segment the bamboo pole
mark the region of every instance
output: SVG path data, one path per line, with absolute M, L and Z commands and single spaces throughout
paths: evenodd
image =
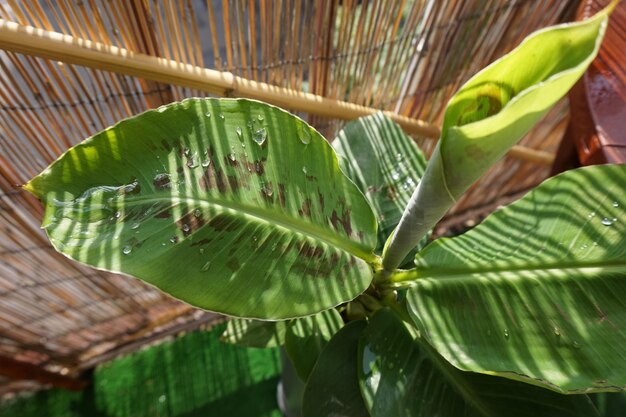
M 126 49 L 74 37 L 0 19 L 0 49 L 133 76 L 195 89 L 208 93 L 223 96 L 240 96 L 262 100 L 279 106 L 320 116 L 349 120 L 378 112 L 378 109 L 373 108 L 280 87 L 239 77 L 229 72 L 213 70 L 179 62 L 169 59 L 133 52 Z M 386 111 L 384 113 L 398 124 L 408 133 L 428 138 L 437 139 L 441 131 L 435 126 L 422 121 Z M 550 165 L 555 157 L 550 153 L 521 146 L 516 146 L 511 149 L 509 156 L 539 164 Z

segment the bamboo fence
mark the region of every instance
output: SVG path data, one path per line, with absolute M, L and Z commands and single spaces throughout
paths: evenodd
M 49 373 L 70 379 L 120 349 L 181 328 L 187 323 L 204 323 L 214 318 L 174 300 L 135 280 L 89 269 L 54 252 L 39 227 L 42 212 L 39 203 L 16 187 L 34 176 L 70 146 L 117 121 L 150 108 L 191 96 L 244 96 L 257 98 L 295 110 L 329 138 L 349 119 L 383 109 L 413 136 L 427 154 L 433 151 L 445 102 L 468 77 L 519 43 L 531 31 L 567 19 L 578 2 L 567 0 L 342 0 L 234 0 L 230 1 L 172 0 L 4 0 L 0 4 L 0 229 L 0 362 L 3 358 L 40 367 L 42 375 L 27 378 L 50 384 Z M 521 193 L 546 178 L 568 116 L 567 104 L 562 103 L 455 206 L 444 223 L 448 227 L 473 221 L 486 210 Z M 0 393 L 26 384 L 3 378 L 0 368 Z

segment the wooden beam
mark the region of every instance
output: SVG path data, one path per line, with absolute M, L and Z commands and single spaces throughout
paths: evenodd
M 40 366 L 6 357 L 0 356 L 0 375 L 15 380 L 25 380 L 36 381 L 45 385 L 51 385 L 55 387 L 78 391 L 86 387 L 88 382 L 84 380 L 48 371 Z
M 243 78 L 226 71 L 219 71 L 183 63 L 168 59 L 134 52 L 113 46 L 20 24 L 0 19 L 0 48 L 5 50 L 123 74 L 200 90 L 207 93 L 222 96 L 241 96 L 260 100 L 293 110 L 326 117 L 348 120 L 376 113 L 378 109 L 276 86 Z M 414 119 L 384 110 L 385 114 L 401 126 L 407 133 L 433 139 L 439 138 L 440 131 L 438 127 L 421 120 Z M 550 165 L 553 160 L 553 155 L 547 152 L 516 145 L 512 149 L 509 156 L 539 164 Z

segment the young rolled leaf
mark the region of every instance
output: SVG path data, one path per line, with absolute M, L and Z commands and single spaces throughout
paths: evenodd
M 434 416 L 449 417 L 466 416 L 479 417 L 526 416 L 541 417 L 586 417 L 599 416 L 587 395 L 565 396 L 530 385 L 491 376 L 465 372 L 456 369 L 419 339 L 414 339 L 402 322 L 389 309 L 381 309 L 372 319 L 360 338 L 360 350 L 359 379 L 365 404 L 372 417 L 427 417 Z
M 370 265 L 376 241 L 376 222 L 368 203 L 350 180 L 341 173 L 333 148 L 315 130 L 298 118 L 278 108 L 255 101 L 239 99 L 188 99 L 127 119 L 75 146 L 24 187 L 45 203 L 44 227 L 54 247 L 71 258 L 98 268 L 135 276 L 194 306 L 240 317 L 268 319 L 284 319 L 316 313 L 352 299 L 367 287 L 372 277 Z
M 343 325 L 343 321 L 338 312 L 334 308 L 312 316 L 296 319 L 292 321 L 287 325 L 285 337 L 285 349 L 296 371 L 299 378 L 304 382 L 308 380 L 310 373 L 318 359 L 318 357 L 333 335 L 339 331 Z
M 302 406 L 302 417 L 370 417 L 362 398 L 357 378 L 357 354 L 359 338 L 366 325 L 366 321 L 355 321 L 347 324 L 332 338 L 321 354 L 311 373 L 304 392 Z
M 426 158 L 412 139 L 394 122 L 381 112 L 370 116 L 360 118 L 347 124 L 339 133 L 333 142 L 333 146 L 337 153 L 340 165 L 344 172 L 359 188 L 370 204 L 378 220 L 378 238 L 377 253 L 381 252 L 388 237 L 398 223 L 414 189 L 421 179 L 427 164 Z M 425 236 L 418 246 L 423 246 L 429 237 Z M 414 253 L 409 255 L 413 261 Z
M 226 329 L 220 338 L 223 342 L 247 347 L 264 348 L 269 348 L 283 345 L 285 340 L 285 334 L 287 325 L 287 321 L 267 321 L 240 319 L 235 318 L 228 321 Z
M 397 230 L 384 254 L 383 264 L 390 272 L 398 266 L 408 251 L 437 223 L 460 196 L 537 123 L 542 116 L 565 94 L 582 75 L 599 50 L 613 4 L 589 19 L 582 22 L 559 25 L 538 31 L 526 38 L 519 46 L 472 77 L 450 100 L 445 112 L 441 138 L 429 162 L 426 172 L 404 213 Z
M 566 393 L 623 390 L 626 386 L 626 314 L 624 301 L 626 294 L 626 165 L 588 167 L 570 171 L 548 180 L 517 202 L 489 216 L 483 223 L 459 237 L 442 239 L 433 242 L 416 257 L 417 270 L 399 273 L 395 280 L 412 280 L 408 298 L 411 313 L 422 334 L 440 354 L 460 369 L 509 377 Z

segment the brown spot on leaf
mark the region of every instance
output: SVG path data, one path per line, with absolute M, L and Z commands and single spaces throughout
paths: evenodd
M 218 189 L 220 192 L 224 193 L 226 190 L 226 181 L 225 176 L 222 171 L 217 169 L 214 163 L 211 163 L 205 170 L 202 176 L 199 181 L 200 188 L 204 190 Z
M 201 246 L 209 244 L 212 242 L 212 239 L 205 238 L 203 239 L 198 241 L 191 244 L 190 247 L 199 246 Z
M 319 202 L 322 212 L 324 209 L 325 205 L 324 198 L 323 194 L 319 191 L 318 192 Z
M 208 222 L 208 226 L 217 231 L 233 231 L 238 230 L 240 226 L 238 222 L 233 218 L 226 215 L 217 215 Z
M 350 223 L 351 217 L 349 209 L 343 211 L 343 212 L 340 218 L 334 209 L 331 215 L 330 221 L 334 229 L 338 231 L 340 224 L 347 235 L 351 236 L 352 232 L 351 221 Z
M 227 175 L 228 182 L 231 190 L 234 191 L 238 190 L 240 186 L 239 183 L 237 176 L 233 175 Z
M 227 262 L 226 264 L 231 271 L 234 271 L 232 272 L 239 270 L 240 266 L 240 265 L 237 259 L 235 258 L 230 258 Z
M 263 198 L 267 201 L 271 203 L 273 203 L 273 186 L 271 181 L 266 182 L 268 183 L 263 183 L 261 187 L 260 192 Z
M 476 145 L 468 145 L 465 151 L 468 156 L 472 159 L 477 160 L 482 160 L 486 158 L 485 152 L 478 146 Z
M 302 203 L 302 207 L 298 212 L 301 217 L 304 216 L 311 218 L 311 210 L 312 202 L 310 198 L 306 198 Z
M 311 245 L 308 241 L 304 241 L 301 246 L 300 250 L 300 254 L 308 258 L 314 258 L 318 259 L 323 256 L 324 252 L 322 247 L 316 246 Z
M 164 190 L 171 189 L 171 179 L 169 174 L 163 173 L 162 174 L 158 174 L 154 177 L 153 182 L 154 185 L 156 189 L 160 190 Z
M 229 164 L 234 167 L 238 167 L 239 166 L 239 162 L 238 161 L 235 157 L 231 157 L 229 154 L 228 156 L 224 156 L 224 159 L 227 164 Z
M 391 200 L 395 200 L 397 197 L 397 191 L 395 186 L 391 184 L 388 184 L 386 188 L 387 193 L 387 197 Z
M 170 152 L 172 149 L 172 147 L 168 141 L 164 139 L 162 139 L 161 142 L 162 147 L 166 152 Z
M 166 208 L 157 212 L 154 217 L 157 218 L 167 219 L 172 217 L 172 214 L 170 209 L 168 208 Z
M 196 210 L 187 213 L 176 222 L 177 227 L 183 232 L 184 236 L 188 236 L 196 231 L 205 225 L 206 221 L 202 213 Z
M 305 179 L 309 181 L 317 181 L 317 177 L 312 175 L 305 175 Z
M 264 174 L 264 163 L 266 160 L 266 158 L 262 158 L 259 160 L 255 160 L 254 163 L 254 170 L 257 175 L 260 176 Z
M 283 208 L 286 206 L 285 193 L 285 185 L 283 184 L 279 184 L 279 200 L 280 204 Z

